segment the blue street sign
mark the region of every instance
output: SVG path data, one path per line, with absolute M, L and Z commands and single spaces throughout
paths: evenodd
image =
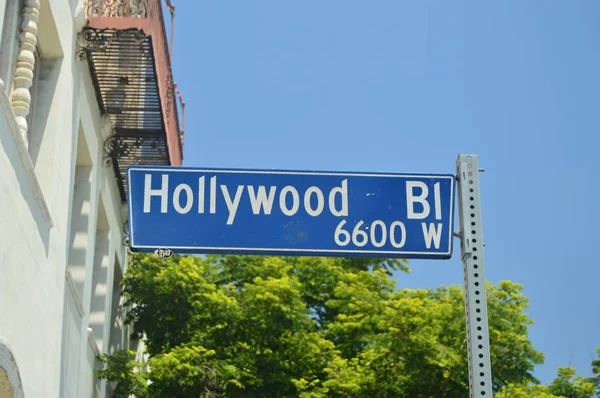
M 304 255 L 397 258 L 431 258 L 446 259 L 451 257 L 455 179 L 453 175 L 426 175 L 255 170 L 238 170 L 135 166 L 128 169 L 130 246 L 136 251 L 153 251 L 160 248 L 170 249 L 177 253 L 218 253 L 284 255 Z

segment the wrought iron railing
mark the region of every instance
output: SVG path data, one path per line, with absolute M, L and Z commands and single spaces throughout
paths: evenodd
M 136 30 L 146 36 L 151 37 L 151 43 L 154 60 L 157 85 L 170 160 L 172 165 L 180 165 L 182 160 L 182 140 L 176 101 L 175 86 L 173 80 L 169 47 L 162 8 L 161 0 L 87 0 L 86 8 L 88 21 L 87 29 L 96 32 L 105 32 L 112 31 L 116 33 L 108 40 L 117 40 L 117 32 Z M 129 52 L 126 56 L 133 56 Z

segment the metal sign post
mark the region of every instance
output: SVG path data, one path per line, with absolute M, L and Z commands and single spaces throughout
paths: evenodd
M 492 397 L 492 383 L 488 325 L 487 303 L 484 267 L 484 251 L 481 216 L 481 212 L 478 159 L 476 155 L 459 154 L 457 161 L 458 201 L 459 210 L 461 249 L 464 275 L 466 324 L 467 328 L 467 344 L 469 368 L 470 397 Z

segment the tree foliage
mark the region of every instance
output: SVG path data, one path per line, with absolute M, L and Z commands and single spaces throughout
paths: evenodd
M 220 256 L 194 257 L 175 256 L 165 260 L 150 256 L 134 255 L 123 282 L 124 294 L 132 307 L 127 320 L 133 324 L 134 337 L 146 339 L 150 372 L 142 375 L 150 380 L 147 390 L 139 389 L 139 397 L 411 397 L 468 397 L 468 380 L 463 292 L 459 285 L 433 289 L 397 289 L 391 271 L 409 271 L 404 261 L 359 260 L 353 259 Z M 598 386 L 597 380 L 578 377 L 567 368 L 560 370 L 557 380 L 549 387 L 540 387 L 532 373 L 535 365 L 543 362 L 543 355 L 533 347 L 528 338 L 528 327 L 532 322 L 524 312 L 529 303 L 520 285 L 505 280 L 496 285 L 487 284 L 494 387 L 500 397 L 546 397 L 562 395 L 569 398 L 591 397 Z M 106 369 L 99 376 L 118 381 L 112 374 L 129 374 L 133 369 L 124 356 L 118 361 L 105 358 Z M 135 393 L 126 386 L 138 386 L 127 377 L 122 379 L 124 393 Z M 594 369 L 598 375 L 599 361 Z
M 96 370 L 96 375 L 100 378 L 117 384 L 114 393 L 114 397 L 128 397 L 132 394 L 138 398 L 146 398 L 148 393 L 147 386 L 147 374 L 144 373 L 141 365 L 132 359 L 135 353 L 129 350 L 119 350 L 110 356 L 103 354 L 97 358 L 102 365 L 101 369 Z

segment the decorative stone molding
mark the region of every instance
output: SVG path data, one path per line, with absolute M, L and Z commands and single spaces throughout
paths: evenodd
M 87 11 L 88 17 L 107 17 L 116 18 L 122 17 L 147 18 L 147 0 L 88 0 Z
M 11 97 L 11 105 L 15 114 L 18 126 L 26 146 L 28 148 L 28 127 L 26 119 L 30 111 L 31 100 L 30 87 L 32 87 L 35 64 L 35 54 L 37 43 L 37 39 L 40 4 L 40 0 L 24 0 L 24 6 L 21 17 L 21 23 L 19 41 L 19 52 L 17 58 L 17 62 L 13 84 L 14 88 Z
M 8 344 L 4 339 L 0 338 L 0 366 L 5 372 L 9 382 L 12 389 L 12 393 L 14 398 L 23 398 L 24 396 L 23 388 L 17 364 Z

